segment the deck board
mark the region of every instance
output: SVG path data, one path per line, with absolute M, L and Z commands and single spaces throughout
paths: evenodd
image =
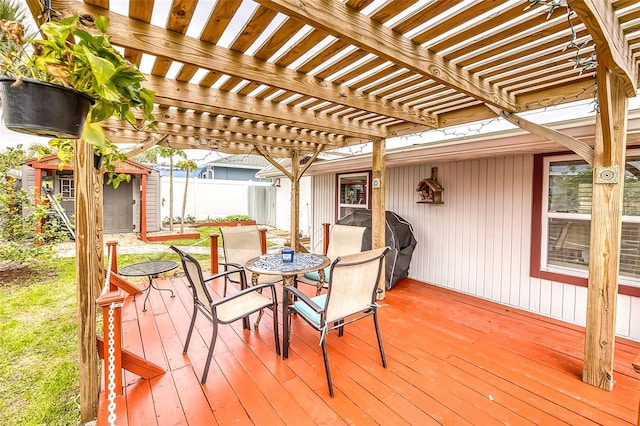
M 152 289 L 146 312 L 142 312 L 143 297 L 127 298 L 123 314 L 124 347 L 167 369 L 166 374 L 147 381 L 126 371 L 124 396 L 117 399 L 118 424 L 252 425 L 343 424 L 445 424 L 449 425 L 500 424 L 587 425 L 591 424 L 636 425 L 640 395 L 640 377 L 630 364 L 640 352 L 640 342 L 617 339 L 613 392 L 607 392 L 581 382 L 584 328 L 408 279 L 397 284 L 387 295 L 379 314 L 388 367 L 382 368 L 372 321 L 363 320 L 346 327 L 344 338 L 330 332 L 326 339 L 336 398 L 329 398 L 318 334 L 299 318 L 293 317 L 289 360 L 283 360 L 274 353 L 272 312 L 267 310 L 257 331 L 243 329 L 241 322 L 219 327 L 219 335 L 206 385 L 199 385 L 211 335 L 211 326 L 205 318 L 198 317 L 187 356 L 182 351 L 191 317 L 192 301 L 185 279 L 179 277 L 159 281 L 161 288 L 173 288 L 177 297 Z M 107 424 L 108 410 L 105 394 L 100 395 L 99 424 Z M 213 293 L 222 292 L 222 282 L 212 282 Z

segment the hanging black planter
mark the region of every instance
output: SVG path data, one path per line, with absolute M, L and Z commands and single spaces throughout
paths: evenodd
M 60 86 L 24 78 L 17 84 L 15 78 L 0 75 L 0 94 L 5 125 L 8 129 L 18 132 L 44 136 L 73 139 L 79 138 L 82 133 L 84 122 L 90 107 L 94 102 L 92 98 L 79 92 Z

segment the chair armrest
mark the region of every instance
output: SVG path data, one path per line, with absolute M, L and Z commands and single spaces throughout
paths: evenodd
M 243 269 L 243 265 L 237 264 L 239 263 L 225 262 L 219 262 L 219 265 L 226 266 L 232 266 L 239 269 Z
M 290 286 L 285 286 L 284 289 L 285 291 L 284 296 L 284 300 L 288 300 L 288 296 L 287 291 L 292 293 L 306 304 L 317 313 L 319 314 L 324 311 L 324 307 L 321 307 L 316 303 L 308 296 L 298 289 L 294 287 Z
M 239 269 L 234 269 L 221 272 L 217 274 L 215 274 L 203 280 L 205 283 L 218 278 L 233 274 L 234 273 L 244 273 L 244 268 L 237 268 Z
M 216 300 L 210 304 L 211 307 L 215 307 L 219 305 L 223 304 L 229 301 L 243 296 L 248 293 L 266 288 L 270 288 L 272 295 L 272 300 L 276 301 L 276 295 L 275 288 L 274 284 L 270 283 L 265 283 L 258 285 L 249 287 L 238 292 Z

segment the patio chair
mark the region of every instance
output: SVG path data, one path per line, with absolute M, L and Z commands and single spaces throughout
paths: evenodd
M 329 243 L 327 249 L 326 256 L 333 261 L 339 257 L 356 253 L 361 252 L 365 227 L 353 226 L 334 224 L 331 228 L 329 236 Z M 319 295 L 322 289 L 330 279 L 330 266 L 324 269 L 325 279 L 323 284 L 318 271 L 306 273 L 296 281 L 316 286 L 316 295 Z
M 205 384 L 217 337 L 219 324 L 228 324 L 243 318 L 243 328 L 248 329 L 248 318 L 250 314 L 261 311 L 269 306 L 273 312 L 273 323 L 275 347 L 277 355 L 280 355 L 280 345 L 278 332 L 277 303 L 275 288 L 273 284 L 262 284 L 250 287 L 243 286 L 243 289 L 238 292 L 215 300 L 207 287 L 206 283 L 215 279 L 228 276 L 232 274 L 238 274 L 240 281 L 244 284 L 245 276 L 243 268 L 231 269 L 204 279 L 200 263 L 190 255 L 174 246 L 170 246 L 180 257 L 193 297 L 193 311 L 188 333 L 184 345 L 183 354 L 187 353 L 198 311 L 202 312 L 204 316 L 212 322 L 213 330 L 206 362 L 200 383 Z M 264 289 L 270 289 L 270 298 L 262 294 Z
M 342 338 L 344 331 L 344 326 L 369 316 L 373 318 L 382 364 L 386 369 L 386 360 L 378 323 L 376 296 L 378 292 L 378 284 L 381 278 L 384 255 L 389 251 L 389 247 L 372 250 L 337 258 L 330 266 L 331 274 L 327 293 L 311 298 L 295 287 L 289 286 L 284 286 L 284 301 L 289 300 L 289 291 L 296 296 L 296 300 L 291 304 L 287 305 L 283 328 L 284 339 L 283 350 L 283 358 L 288 358 L 288 352 L 290 341 L 290 332 L 291 314 L 296 313 L 312 327 L 320 332 L 320 342 L 322 349 L 328 386 L 332 398 L 334 394 L 327 354 L 326 335 L 330 331 L 338 328 L 338 336 Z
M 220 263 L 226 271 L 229 268 L 243 268 L 247 261 L 264 254 L 260 242 L 260 234 L 256 225 L 248 225 L 246 226 L 220 227 L 220 231 L 223 239 L 223 249 L 225 261 Z M 275 283 L 282 280 L 277 277 L 266 275 L 258 275 L 256 284 Z M 237 278 L 229 277 L 225 280 L 224 293 L 222 294 L 226 295 L 228 280 L 241 285 L 241 281 Z M 252 282 L 245 277 L 245 283 Z

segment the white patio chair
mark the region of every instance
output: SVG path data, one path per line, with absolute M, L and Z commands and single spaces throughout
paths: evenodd
M 385 247 L 337 258 L 330 267 L 330 279 L 327 293 L 310 298 L 300 290 L 291 286 L 284 286 L 284 301 L 289 300 L 289 293 L 294 293 L 295 301 L 287 307 L 283 325 L 284 342 L 283 347 L 283 359 L 288 358 L 288 352 L 290 341 L 290 334 L 291 314 L 295 313 L 320 333 L 320 341 L 322 349 L 328 386 L 330 395 L 334 396 L 327 353 L 326 336 L 331 330 L 338 329 L 338 335 L 342 337 L 346 325 L 367 317 L 372 316 L 374 323 L 382 364 L 386 369 L 386 360 L 378 323 L 376 296 L 378 292 L 378 284 L 381 279 L 383 260 L 390 247 Z
M 329 243 L 327 249 L 326 256 L 333 261 L 339 257 L 361 252 L 364 233 L 366 229 L 365 227 L 351 226 L 335 224 L 331 227 L 329 238 Z M 319 272 L 314 272 L 306 273 L 301 277 L 299 277 L 297 281 L 302 283 L 316 286 L 316 295 L 319 295 L 322 289 L 330 279 L 330 267 L 324 268 L 325 280 L 322 282 Z

